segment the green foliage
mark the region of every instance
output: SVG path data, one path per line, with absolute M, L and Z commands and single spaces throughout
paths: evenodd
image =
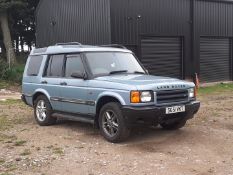
M 199 90 L 199 94 L 203 95 L 205 94 L 218 93 L 228 91 L 233 91 L 233 83 L 220 83 L 222 84 L 218 84 L 213 86 L 205 87 L 201 87 Z
M 3 10 L 7 10 L 14 7 L 24 6 L 26 2 L 25 0 L 0 0 L 0 10 L 5 11 Z
M 23 145 L 27 142 L 24 140 L 19 140 L 15 142 L 14 146 L 25 146 Z
M 12 34 L 14 39 L 16 43 L 16 46 L 21 45 L 22 48 L 24 44 L 25 44 L 29 46 L 30 49 L 35 43 L 35 11 L 37 6 L 39 2 L 39 0 L 24 0 L 27 2 L 25 6 L 16 9 L 11 11 L 10 13 L 11 19 L 10 18 L 11 28 Z
M 13 81 L 11 82 L 17 83 L 21 83 L 22 81 L 23 74 L 24 70 L 24 66 L 23 64 L 21 65 L 16 65 L 12 67 L 9 70 L 8 64 L 5 62 L 1 60 L 0 61 L 0 80 Z
M 3 80 L 6 78 L 6 74 L 8 70 L 8 66 L 6 62 L 5 61 L 0 59 L 0 79 Z
M 18 65 L 17 67 L 17 65 L 13 67 L 12 68 L 7 70 L 5 80 L 12 81 L 16 83 L 21 83 L 22 81 L 23 74 L 24 70 L 24 65 Z

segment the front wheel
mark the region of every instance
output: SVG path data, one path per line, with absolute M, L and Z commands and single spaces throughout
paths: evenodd
M 167 130 L 177 130 L 185 126 L 186 122 L 186 120 L 177 120 L 179 121 L 171 122 L 165 122 L 160 124 L 162 127 L 163 128 Z
M 125 120 L 122 114 L 120 104 L 113 102 L 105 104 L 100 111 L 99 118 L 99 124 L 101 133 L 105 139 L 109 141 L 110 142 L 117 143 L 125 140 L 130 134 L 130 130 L 126 125 Z

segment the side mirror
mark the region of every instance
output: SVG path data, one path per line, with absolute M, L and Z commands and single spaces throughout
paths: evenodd
M 78 72 L 73 72 L 71 75 L 72 78 L 84 79 L 85 81 L 86 77 L 86 74 L 81 72 L 80 72 L 76 71 Z

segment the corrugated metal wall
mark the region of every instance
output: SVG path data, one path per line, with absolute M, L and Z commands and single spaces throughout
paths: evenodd
M 134 45 L 139 43 L 139 38 L 141 34 L 165 35 L 169 36 L 174 35 L 189 35 L 190 23 L 190 0 L 111 0 L 111 15 L 112 37 L 112 41 L 118 43 L 122 43 L 128 45 Z
M 195 0 L 194 6 L 195 20 L 195 31 L 196 35 L 202 35 L 207 36 L 205 35 L 212 36 L 233 36 L 233 29 L 232 31 L 233 25 L 233 19 L 232 21 L 233 13 L 233 3 L 229 3 L 222 1 L 213 1 L 199 0 Z
M 183 38 L 183 49 L 181 54 L 183 61 L 181 66 L 184 74 L 183 78 L 189 78 L 196 73 L 201 73 L 200 69 L 201 65 L 200 57 L 201 37 L 205 36 L 212 37 L 223 37 L 229 39 L 232 44 L 233 32 L 233 1 L 229 0 L 140 0 L 42 0 L 37 16 L 37 42 L 38 46 L 45 46 L 59 42 L 78 41 L 89 44 L 97 44 L 114 43 L 126 45 L 138 55 L 141 59 L 142 53 L 141 41 L 144 37 L 179 37 Z M 229 68 L 230 76 L 233 77 L 233 62 L 231 57 Z M 232 45 L 230 44 L 229 48 L 232 53 Z
M 183 41 L 181 37 L 146 37 L 141 40 L 141 47 L 142 53 L 141 51 L 142 56 L 141 60 L 144 65 L 146 69 L 148 69 L 150 74 L 160 76 L 166 76 L 178 78 L 183 78 L 183 63 L 182 65 L 183 59 Z
M 227 38 L 219 38 L 205 37 L 201 37 L 200 46 L 200 78 L 202 82 L 214 82 L 219 81 L 230 80 L 230 59 L 231 55 L 230 50 L 230 45 L 231 47 L 230 40 Z
M 131 50 L 137 50 L 137 55 L 142 58 L 140 42 L 141 42 L 141 38 L 151 36 L 163 36 L 168 37 L 175 36 L 179 36 L 183 37 L 184 41 L 184 51 L 183 56 L 184 60 L 183 65 L 179 66 L 185 68 L 185 76 L 191 76 L 193 69 L 192 65 L 194 64 L 191 56 L 191 26 L 190 19 L 191 21 L 190 6 L 191 4 L 189 0 L 111 0 L 111 16 L 112 38 L 112 43 L 118 43 L 126 45 L 130 45 Z
M 37 46 L 47 46 L 59 42 L 67 42 L 76 41 L 80 42 L 84 44 L 106 44 L 111 43 L 110 14 L 110 4 L 109 0 L 45 0 L 41 3 L 37 13 Z
M 194 3 L 194 53 L 194 57 L 196 65 L 196 71 L 198 72 L 205 82 L 216 81 L 229 80 L 229 75 L 232 79 L 233 72 L 232 74 L 232 47 L 231 43 L 233 35 L 233 3 L 229 1 L 217 1 L 199 0 L 195 0 Z M 206 75 L 206 72 L 210 72 L 211 66 L 214 62 L 215 59 L 217 61 L 215 67 L 218 67 L 219 70 L 228 69 L 217 74 L 213 69 L 212 76 Z M 209 57 L 203 56 L 203 37 L 216 38 L 214 39 L 208 39 L 209 42 L 205 42 L 205 47 L 209 48 Z M 211 55 L 211 48 L 214 44 L 216 48 L 215 52 L 215 56 Z M 229 42 L 226 43 L 218 42 L 220 38 Z M 225 53 L 222 52 L 224 48 L 229 51 Z M 228 65 L 219 63 L 226 63 L 228 57 Z M 209 66 L 205 66 L 205 64 L 209 64 Z M 202 70 L 206 68 L 208 70 Z

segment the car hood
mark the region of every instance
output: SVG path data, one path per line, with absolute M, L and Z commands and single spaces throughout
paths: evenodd
M 194 87 L 194 84 L 190 82 L 188 82 L 181 80 L 173 78 L 157 76 L 148 75 L 130 74 L 123 74 L 119 75 L 116 75 L 100 77 L 96 78 L 96 80 L 102 81 L 106 81 L 111 82 L 125 84 L 129 85 L 133 85 L 137 87 L 137 89 L 151 89 L 151 88 L 159 90 L 168 89 L 181 89 L 185 88 Z

